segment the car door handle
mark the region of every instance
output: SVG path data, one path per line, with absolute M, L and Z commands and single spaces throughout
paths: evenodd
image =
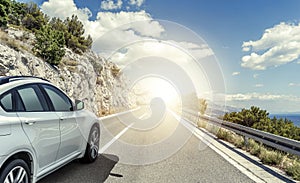
M 35 121 L 25 121 L 25 125 L 26 124 L 30 126 L 36 123 Z

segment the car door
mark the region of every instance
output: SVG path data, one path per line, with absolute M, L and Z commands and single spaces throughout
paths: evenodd
M 66 157 L 80 152 L 83 141 L 82 133 L 81 132 L 78 124 L 76 120 L 76 114 L 73 109 L 73 105 L 71 101 L 65 94 L 55 87 L 54 87 L 50 85 L 43 84 L 42 87 L 49 98 L 51 102 L 53 109 L 59 117 L 60 121 L 61 144 L 59 150 L 57 158 L 58 160 Z
M 19 109 L 17 113 L 22 123 L 23 128 L 36 154 L 38 167 L 38 173 L 42 170 L 46 168 L 54 163 L 56 159 L 60 143 L 60 138 L 59 119 L 56 113 L 50 111 L 46 101 L 41 91 L 37 85 L 28 85 L 17 88 L 16 98 L 18 107 Z

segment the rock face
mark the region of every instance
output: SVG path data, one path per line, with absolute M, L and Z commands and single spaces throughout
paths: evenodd
M 70 50 L 67 49 L 61 65 L 58 67 L 54 67 L 33 55 L 30 51 L 13 49 L 8 46 L 2 41 L 0 39 L 0 75 L 28 75 L 41 77 L 47 79 L 67 93 L 72 99 L 84 100 L 86 108 L 101 116 L 134 107 L 135 103 L 133 99 L 134 98 L 126 88 L 126 83 L 124 78 L 119 74 L 119 70 L 115 64 L 106 61 L 102 58 L 91 51 L 81 55 L 75 54 Z

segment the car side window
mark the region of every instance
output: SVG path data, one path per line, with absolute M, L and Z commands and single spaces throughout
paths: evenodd
M 25 109 L 26 112 L 37 112 L 46 111 L 48 110 L 47 107 L 45 100 L 43 99 L 41 94 L 37 86 L 33 85 L 31 86 L 23 87 L 17 90 L 20 97 L 23 102 Z
M 9 112 L 13 111 L 13 104 L 12 95 L 13 97 L 12 93 L 7 93 L 7 94 L 1 97 L 0 101 L 1 105 L 4 110 Z
M 70 100 L 66 95 L 56 88 L 49 85 L 42 85 L 42 86 L 45 90 L 45 91 L 48 95 L 53 105 L 55 111 L 72 111 L 72 108 L 73 106 Z

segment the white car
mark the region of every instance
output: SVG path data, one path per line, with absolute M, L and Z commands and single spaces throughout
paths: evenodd
M 75 159 L 79 159 L 84 162 L 94 162 L 98 155 L 100 131 L 99 126 L 99 121 L 95 114 L 83 109 L 85 104 L 77 99 L 74 104 L 66 94 L 49 82 L 41 78 L 20 76 L 5 77 L 0 77 L 0 183 L 22 183 L 35 182 L 66 164 Z

